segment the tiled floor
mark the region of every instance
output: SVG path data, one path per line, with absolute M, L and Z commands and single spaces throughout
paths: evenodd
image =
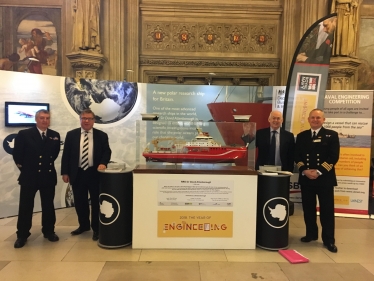
M 304 235 L 304 224 L 299 204 L 296 204 L 295 214 L 290 217 L 290 227 L 289 248 L 297 250 L 310 259 L 310 263 L 300 264 L 291 264 L 276 252 L 259 249 L 252 250 L 134 250 L 130 247 L 115 249 L 105 249 L 98 247 L 96 242 L 91 241 L 91 231 L 78 236 L 71 236 L 70 232 L 78 225 L 74 209 L 70 208 L 57 210 L 56 232 L 60 238 L 60 242 L 52 243 L 42 237 L 40 230 L 40 214 L 35 214 L 32 232 L 25 247 L 18 249 L 12 248 L 15 240 L 16 222 L 17 218 L 0 219 L 0 280 L 8 281 L 17 280 L 49 280 L 74 280 L 85 281 L 98 280 L 102 281 L 113 280 L 150 281 L 154 280 L 171 281 L 201 281 L 294 280 L 300 281 L 311 280 L 374 280 L 374 220 L 346 218 L 336 218 L 336 243 L 338 247 L 338 253 L 334 254 L 323 248 L 321 240 L 305 244 L 299 242 L 299 238 Z

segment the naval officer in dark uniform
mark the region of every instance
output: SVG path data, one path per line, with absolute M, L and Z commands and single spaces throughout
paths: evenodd
M 301 242 L 308 242 L 318 239 L 318 228 L 316 220 L 316 196 L 318 196 L 320 211 L 320 220 L 322 227 L 322 240 L 325 247 L 331 252 L 336 253 L 338 248 L 335 246 L 334 229 L 334 186 L 337 186 L 335 170 L 335 165 L 338 161 L 339 157 L 340 147 L 338 133 L 332 130 L 327 129 L 322 126 L 325 120 L 324 113 L 321 109 L 313 109 L 310 113 L 308 119 L 311 129 L 300 132 L 297 136 L 295 151 L 295 161 L 299 171 L 299 183 L 301 187 L 302 203 L 306 228 L 306 236 L 301 238 Z
M 35 113 L 36 126 L 31 128 L 19 131 L 15 139 L 15 143 L 13 151 L 13 159 L 20 171 L 20 175 L 18 179 L 20 186 L 20 192 L 19 209 L 17 225 L 17 239 L 14 245 L 15 248 L 22 248 L 30 235 L 31 228 L 35 194 L 39 190 L 40 194 L 42 211 L 42 232 L 45 238 L 52 242 L 58 241 L 59 237 L 55 234 L 54 230 L 56 218 L 54 205 L 55 187 L 57 183 L 57 174 L 54 166 L 54 162 L 58 155 L 60 150 L 60 137 L 59 133 L 48 128 L 50 124 L 50 113 L 46 110 L 40 110 Z

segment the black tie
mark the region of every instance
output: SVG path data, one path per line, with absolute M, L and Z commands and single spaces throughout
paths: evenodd
M 45 132 L 42 132 L 42 140 L 45 141 L 46 141 L 46 137 Z
M 313 135 L 312 139 L 316 139 L 316 133 L 317 132 L 313 131 Z
M 273 135 L 272 136 L 270 145 L 269 160 L 269 165 L 275 165 L 275 160 L 276 144 L 276 139 L 275 135 L 277 131 L 272 131 Z

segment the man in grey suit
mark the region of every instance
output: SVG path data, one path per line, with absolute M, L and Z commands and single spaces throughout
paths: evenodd
M 80 114 L 80 119 L 81 127 L 70 131 L 66 135 L 64 148 L 62 157 L 61 172 L 62 178 L 65 183 L 70 183 L 72 187 L 74 198 L 74 203 L 76 211 L 78 217 L 79 227 L 70 233 L 73 235 L 78 235 L 92 228 L 93 232 L 92 240 L 96 241 L 99 237 L 99 189 L 100 175 L 98 170 L 105 170 L 111 156 L 111 150 L 109 146 L 108 138 L 107 134 L 102 131 L 93 128 L 95 120 L 95 115 L 91 110 L 87 109 Z M 90 212 L 88 198 L 88 191 L 90 195 L 91 205 L 91 225 L 89 217 Z
M 54 226 L 56 219 L 54 205 L 55 187 L 57 183 L 57 176 L 54 164 L 55 159 L 57 158 L 60 150 L 60 137 L 59 133 L 48 128 L 50 124 L 50 113 L 46 110 L 40 110 L 35 113 L 36 126 L 31 128 L 19 131 L 15 139 L 15 143 L 13 151 L 13 159 L 20 171 L 20 175 L 18 179 L 20 186 L 20 194 L 19 209 L 17 225 L 17 239 L 14 245 L 15 248 L 21 248 L 26 244 L 27 238 L 31 235 L 30 231 L 32 224 L 32 218 L 35 194 L 39 189 L 42 209 L 42 232 L 45 238 L 52 242 L 57 242 L 59 238 L 54 231 Z

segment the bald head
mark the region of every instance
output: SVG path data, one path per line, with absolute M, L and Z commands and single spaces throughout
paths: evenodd
M 277 130 L 281 125 L 283 121 L 283 117 L 281 112 L 276 110 L 275 110 L 271 112 L 268 119 L 270 126 L 272 129 L 273 130 Z

